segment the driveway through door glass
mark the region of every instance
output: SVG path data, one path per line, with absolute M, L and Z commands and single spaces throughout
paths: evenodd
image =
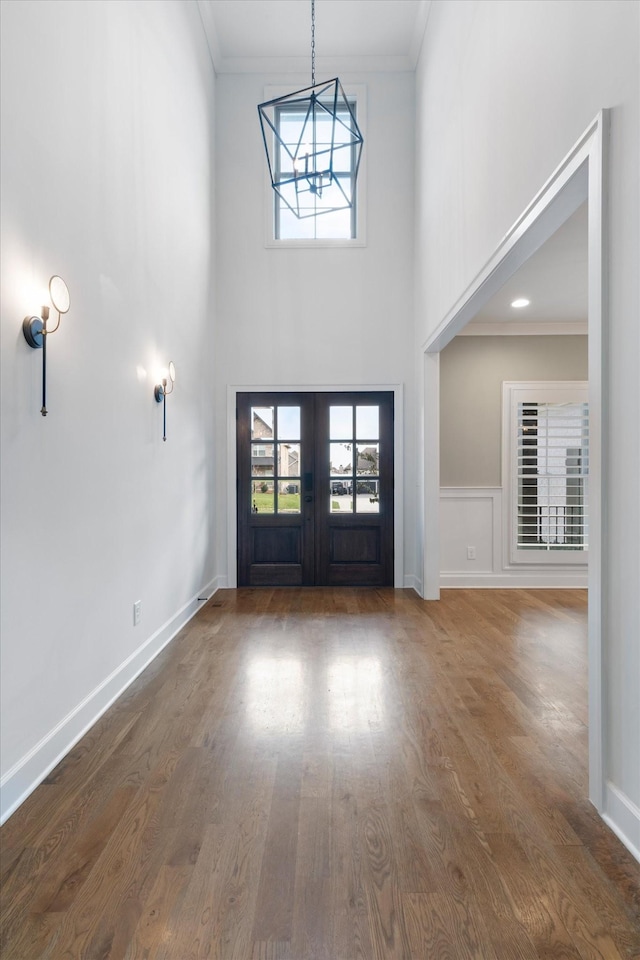
M 350 392 L 346 393 L 247 393 L 238 395 L 237 424 L 238 528 L 238 585 L 393 585 L 393 392 Z

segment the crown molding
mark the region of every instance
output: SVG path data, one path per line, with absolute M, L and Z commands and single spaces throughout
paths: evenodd
M 410 48 L 406 55 L 386 56 L 367 56 L 361 55 L 328 57 L 318 57 L 318 67 L 315 73 L 327 76 L 335 76 L 348 73 L 370 73 L 411 72 L 415 71 L 420 54 L 433 0 L 421 0 L 417 10 Z M 306 74 L 310 72 L 309 56 L 291 57 L 223 57 L 217 32 L 212 7 L 206 0 L 196 0 L 215 73 L 220 74 Z
M 457 336 L 512 336 L 571 335 L 588 335 L 588 321 L 539 321 L 531 320 L 529 321 L 479 322 L 471 321 L 459 332 Z
M 214 72 L 218 73 L 218 63 L 222 59 L 219 41 L 214 21 L 213 13 L 211 5 L 203 0 L 197 0 L 197 8 L 199 12 L 205 36 L 208 46 L 214 70 Z
M 414 66 L 409 56 L 342 56 L 338 57 L 317 57 L 316 75 L 330 77 L 347 74 L 368 73 L 413 72 Z M 310 74 L 310 60 L 308 56 L 296 57 L 217 57 L 212 53 L 216 74 Z

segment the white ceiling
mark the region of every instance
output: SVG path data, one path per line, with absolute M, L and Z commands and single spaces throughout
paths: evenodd
M 415 69 L 432 0 L 315 0 L 316 74 L 362 71 L 411 70 Z M 274 72 L 311 72 L 311 0 L 197 0 L 217 73 Z
M 493 332 L 489 326 L 524 325 L 535 324 L 538 331 L 554 332 L 554 329 L 587 333 L 588 272 L 587 207 L 586 201 L 577 210 L 536 253 L 532 255 L 467 326 L 465 332 L 469 334 L 481 332 L 480 327 L 486 327 L 486 332 Z M 517 298 L 530 299 L 530 305 L 521 309 L 511 308 L 510 303 Z
M 466 328 L 465 334 L 532 332 L 558 332 L 587 332 L 587 217 L 585 204 L 535 253 Z M 432 0 L 316 0 L 316 78 L 323 79 L 345 73 L 415 70 Z M 216 73 L 308 73 L 310 79 L 311 0 L 197 0 Z M 515 297 L 527 297 L 532 305 L 519 311 L 509 307 Z

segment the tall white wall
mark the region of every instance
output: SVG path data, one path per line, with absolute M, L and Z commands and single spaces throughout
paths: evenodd
M 365 385 L 399 383 L 405 386 L 406 435 L 412 440 L 405 445 L 405 474 L 415 481 L 414 429 L 413 298 L 413 175 L 414 75 L 405 73 L 340 77 L 342 81 L 366 85 L 366 115 L 365 140 L 367 187 L 359 196 L 366 209 L 366 247 L 324 249 L 275 249 L 265 246 L 265 220 L 269 207 L 267 169 L 256 106 L 265 98 L 265 86 L 280 83 L 289 91 L 307 85 L 309 76 L 222 75 L 217 80 L 216 138 L 220 146 L 218 157 L 217 237 L 218 257 L 216 354 L 216 399 L 218 452 L 222 454 L 227 436 L 227 425 L 234 412 L 227 408 L 227 385 Z M 405 570 L 414 573 L 415 489 L 408 480 L 405 489 Z M 225 518 L 232 509 L 226 490 L 228 471 L 235 468 L 221 454 L 217 465 L 218 516 Z M 225 543 L 220 539 L 219 569 L 228 569 Z
M 640 501 L 637 473 L 640 461 L 639 324 L 639 187 L 640 151 L 639 4 L 633 0 L 575 0 L 557 3 L 518 0 L 506 4 L 497 0 L 433 0 L 417 76 L 416 285 L 417 345 L 423 343 L 491 256 L 504 235 L 600 110 L 611 108 L 610 165 L 607 180 L 609 205 L 610 289 L 605 425 L 609 452 L 604 479 L 607 507 L 604 519 L 604 653 L 606 661 L 605 753 L 607 815 L 631 845 L 640 851 L 640 550 Z
M 161 3 L 58 0 L 2 0 L 2 233 L 1 237 L 2 445 L 2 765 L 5 813 L 194 609 L 199 591 L 213 579 L 213 363 L 212 244 L 214 75 L 196 4 L 170 0 Z M 29 349 L 20 330 L 24 315 L 38 312 L 53 273 L 62 274 L 71 289 L 71 309 L 49 342 L 49 416 L 40 416 L 41 352 Z M 157 368 L 172 359 L 178 372 L 175 392 L 168 400 L 168 441 L 162 442 L 162 410 L 152 397 Z M 133 627 L 132 604 L 142 601 L 142 622 Z

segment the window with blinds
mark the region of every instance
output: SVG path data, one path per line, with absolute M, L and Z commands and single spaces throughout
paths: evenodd
M 511 560 L 517 562 L 540 562 L 544 553 L 549 562 L 584 561 L 588 546 L 589 425 L 586 385 L 581 382 L 530 384 L 504 384 L 508 394 L 508 422 L 509 436 L 504 438 L 511 450 L 509 487 L 510 491 Z

